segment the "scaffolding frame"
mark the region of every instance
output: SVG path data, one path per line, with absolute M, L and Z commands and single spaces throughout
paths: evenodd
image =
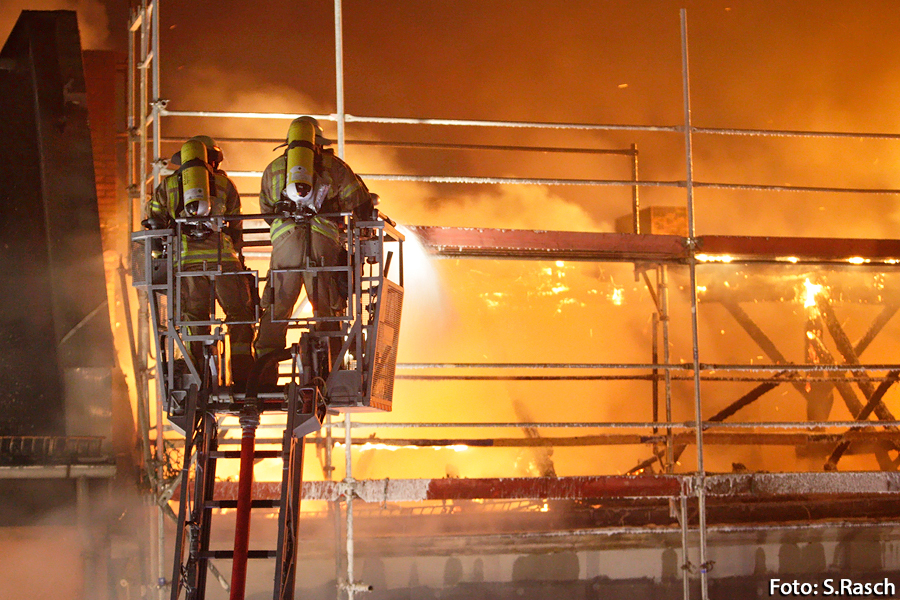
M 314 117 L 337 123 L 337 155 L 343 157 L 348 142 L 345 135 L 346 123 L 429 125 L 473 127 L 679 133 L 684 137 L 685 179 L 674 181 L 638 181 L 637 148 L 631 145 L 632 179 L 569 179 L 362 174 L 363 179 L 439 183 L 616 186 L 631 186 L 635 235 L 640 233 L 638 218 L 640 187 L 684 188 L 687 212 L 687 237 L 677 240 L 660 240 L 670 245 L 643 250 L 654 254 L 649 261 L 633 244 L 625 248 L 607 248 L 598 260 L 654 263 L 655 283 L 645 269 L 640 272 L 655 305 L 653 333 L 654 359 L 647 364 L 397 364 L 399 369 L 439 368 L 649 370 L 653 384 L 654 418 L 652 422 L 566 423 L 353 423 L 347 413 L 342 423 L 326 423 L 326 476 L 330 478 L 334 428 L 343 429 L 346 477 L 343 482 L 319 482 L 320 492 L 304 491 L 304 495 L 346 502 L 346 576 L 338 583 L 349 598 L 371 588 L 355 580 L 353 558 L 353 498 L 366 496 L 365 489 L 374 483 L 353 479 L 351 446 L 366 442 L 352 437 L 353 428 L 578 428 L 582 427 L 648 429 L 665 441 L 664 454 L 649 460 L 662 463 L 675 485 L 665 491 L 681 528 L 684 598 L 690 598 L 689 532 L 698 533 L 700 596 L 707 600 L 710 563 L 707 554 L 706 498 L 720 478 L 708 476 L 704 463 L 704 431 L 710 427 L 740 429 L 846 427 L 851 431 L 839 438 L 843 445 L 853 432 L 900 425 L 894 418 L 879 415 L 880 421 L 771 422 L 731 423 L 702 418 L 701 382 L 710 379 L 702 374 L 712 370 L 742 372 L 773 372 L 775 379 L 787 372 L 799 377 L 821 372 L 853 372 L 853 381 L 871 386 L 872 381 L 895 382 L 900 365 L 861 364 L 855 351 L 847 353 L 843 364 L 785 365 L 713 365 L 700 362 L 697 266 L 718 259 L 703 256 L 742 246 L 734 240 L 699 238 L 695 235 L 694 189 L 703 188 L 741 190 L 884 194 L 900 193 L 898 189 L 842 188 L 803 186 L 738 184 L 694 181 L 693 165 L 693 134 L 741 136 L 772 136 L 871 139 L 900 139 L 900 134 L 706 128 L 692 126 L 687 19 L 684 8 L 680 12 L 683 124 L 670 126 L 655 126 L 358 116 L 346 113 L 344 102 L 342 0 L 335 0 L 336 113 Z M 136 230 L 136 216 L 166 172 L 161 149 L 163 116 L 226 119 L 292 119 L 300 114 L 169 110 L 160 92 L 159 0 L 142 0 L 129 21 L 128 160 L 131 228 Z M 138 422 L 146 474 L 154 489 L 153 503 L 158 507 L 155 532 L 158 551 L 155 557 L 161 599 L 165 580 L 164 518 L 174 486 L 164 485 L 165 449 L 163 398 L 151 398 L 151 379 L 148 302 L 139 295 L 137 344 Z M 900 248 L 893 245 L 865 248 L 863 253 L 830 255 L 822 247 L 801 238 L 785 247 L 808 252 L 800 258 L 750 248 L 738 262 L 775 264 L 860 264 L 857 259 L 889 269 L 900 259 Z M 690 294 L 692 361 L 684 366 L 670 363 L 669 351 L 668 265 L 688 266 Z M 672 421 L 672 382 L 677 378 L 693 381 L 694 419 L 683 423 Z M 675 455 L 692 434 L 697 454 L 696 471 L 685 475 L 674 475 Z M 693 526 L 687 517 L 687 502 L 692 497 L 699 503 L 698 522 Z M 874 474 L 874 487 L 888 481 L 885 492 L 894 490 L 890 473 Z M 665 419 L 658 418 L 660 381 L 664 383 Z M 879 407 L 874 391 L 865 395 L 869 401 L 859 414 Z M 259 171 L 232 171 L 233 177 L 260 177 Z M 495 257 L 534 258 L 508 251 Z M 890 372 L 883 377 L 871 376 L 869 370 Z M 156 422 L 156 436 L 151 436 L 151 418 Z M 758 378 L 760 382 L 773 380 L 772 375 Z M 373 484 L 387 490 L 387 481 Z M 803 479 L 818 481 L 816 473 Z M 657 353 L 659 344 L 663 349 L 662 361 Z M 663 340 L 656 339 L 660 327 Z M 839 486 L 848 482 L 838 477 Z M 530 148 L 543 151 L 566 150 Z

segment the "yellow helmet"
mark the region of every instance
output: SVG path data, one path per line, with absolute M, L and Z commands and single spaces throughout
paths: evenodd
M 189 141 L 192 140 L 201 142 L 207 149 L 207 153 L 208 163 L 212 165 L 215 168 L 221 163 L 224 158 L 223 152 L 214 139 L 206 135 L 199 135 L 191 137 Z
M 299 123 L 308 123 L 312 125 L 315 131 L 315 144 L 321 146 L 326 146 L 332 144 L 333 140 L 325 137 L 323 130 L 318 121 L 314 117 L 308 116 L 301 116 L 293 120 L 289 131 Z

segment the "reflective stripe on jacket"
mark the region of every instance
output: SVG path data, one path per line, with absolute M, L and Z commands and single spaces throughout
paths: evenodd
M 181 266 L 200 265 L 205 261 L 210 269 L 220 262 L 239 264 L 232 237 L 221 232 L 214 232 L 202 240 L 195 239 L 185 234 L 181 234 Z M 149 216 L 155 216 L 171 223 L 177 218 L 185 216 L 177 173 L 169 176 L 157 187 L 153 196 L 147 204 L 145 212 Z M 215 175 L 215 195 L 210 198 L 210 216 L 235 215 L 240 214 L 240 199 L 234 184 L 225 174 L 218 172 Z
M 324 150 L 317 158 L 315 166 L 315 190 L 328 186 L 325 200 L 320 210 L 324 213 L 330 213 L 351 211 L 369 199 L 369 193 L 362 181 L 346 164 L 329 150 Z M 264 171 L 261 184 L 260 199 L 260 212 L 264 214 L 274 214 L 274 208 L 285 188 L 286 157 L 282 155 L 273 160 Z M 316 216 L 311 221 L 311 229 L 337 242 L 339 241 L 339 224 L 330 218 Z M 270 235 L 273 242 L 299 225 L 291 218 L 273 218 L 270 225 Z

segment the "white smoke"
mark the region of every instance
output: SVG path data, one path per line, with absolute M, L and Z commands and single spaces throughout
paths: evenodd
M 396 220 L 405 224 L 462 227 L 481 227 L 550 230 L 611 231 L 613 226 L 604 222 L 598 222 L 579 205 L 558 194 L 555 188 L 529 185 L 473 185 L 462 190 L 457 186 L 412 182 L 370 181 L 366 183 L 371 190 L 380 193 L 382 210 Z M 401 174 L 410 172 L 410 166 L 400 161 L 394 152 L 378 147 L 349 146 L 348 161 L 356 173 Z M 416 173 L 422 175 L 436 175 L 436 173 Z

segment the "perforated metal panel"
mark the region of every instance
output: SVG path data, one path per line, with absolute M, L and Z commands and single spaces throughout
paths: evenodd
M 146 249 L 146 240 L 132 240 L 131 263 L 131 272 L 133 285 L 137 287 L 149 285 L 151 282 L 147 274 L 147 265 L 145 247 Z
M 164 257 L 154 258 L 152 257 L 148 260 L 147 254 L 150 242 L 149 238 L 144 237 L 139 239 L 132 239 L 132 259 L 131 263 L 133 285 L 136 287 L 144 287 L 150 285 L 161 285 L 166 283 L 166 260 Z
M 399 337 L 403 295 L 403 288 L 385 279 L 381 293 L 377 335 L 372 379 L 371 406 L 381 410 L 390 411 L 392 400 L 395 369 Z

